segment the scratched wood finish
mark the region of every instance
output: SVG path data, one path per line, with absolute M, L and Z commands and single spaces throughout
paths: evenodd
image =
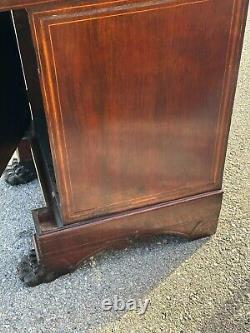
M 186 1 L 119 1 L 100 4 L 79 2 L 49 10 L 30 10 L 30 17 L 36 49 L 40 60 L 41 81 L 63 217 L 66 224 L 79 220 L 162 202 L 221 188 L 223 167 L 239 57 L 239 45 L 243 21 L 241 15 L 247 4 L 246 0 L 206 0 Z

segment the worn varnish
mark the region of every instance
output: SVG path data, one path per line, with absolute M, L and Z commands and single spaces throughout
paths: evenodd
M 48 279 L 48 272 L 64 273 L 73 270 L 84 259 L 104 249 L 125 246 L 132 237 L 161 233 L 169 233 L 194 238 L 210 235 L 215 232 L 221 205 L 223 170 L 234 95 L 236 86 L 248 0 L 197 0 L 113 1 L 105 2 L 89 0 L 85 1 L 31 1 L 24 4 L 13 1 L 11 6 L 20 6 L 28 11 L 13 12 L 35 125 L 33 149 L 47 203 L 47 208 L 36 211 L 34 216 L 37 232 L 35 237 L 36 253 L 39 258 L 40 279 L 35 273 L 30 285 Z M 11 5 L 11 1 L 1 2 L 7 7 Z

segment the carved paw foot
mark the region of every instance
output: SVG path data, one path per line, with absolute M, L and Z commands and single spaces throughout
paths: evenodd
M 36 178 L 37 178 L 36 170 L 33 161 L 26 161 L 20 162 L 19 163 L 17 159 L 14 159 L 12 165 L 8 166 L 5 171 L 4 174 L 4 178 L 7 183 L 13 186 L 24 184 L 30 182 Z
M 38 285 L 42 283 L 47 283 L 52 281 L 59 277 L 61 275 L 60 273 L 52 272 L 47 271 L 42 265 L 38 262 L 35 250 L 33 248 L 28 255 L 23 257 L 22 261 L 21 262 L 18 267 L 18 273 L 20 277 L 20 278 L 24 283 L 25 285 L 29 287 L 33 287 Z

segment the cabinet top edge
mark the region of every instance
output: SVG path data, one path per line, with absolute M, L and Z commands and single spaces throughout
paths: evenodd
M 78 1 L 74 0 L 68 1 L 62 0 L 0 0 L 0 12 L 12 10 L 25 9 L 31 7 L 33 7 L 45 5 L 52 5 L 69 4 L 69 2 L 75 3 Z M 246 3 L 247 6 L 249 2 L 249 0 L 239 0 L 237 1 L 242 1 Z M 228 1 L 226 0 L 220 0 L 223 1 Z
M 0 12 L 3 11 L 7 11 L 11 10 L 29 8 L 27 7 L 38 5 L 48 4 L 60 2 L 59 0 L 0 0 Z

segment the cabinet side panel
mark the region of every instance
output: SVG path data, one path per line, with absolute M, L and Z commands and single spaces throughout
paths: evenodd
M 175 199 L 220 188 L 222 173 L 216 175 L 223 161 L 222 153 L 229 124 L 231 106 L 225 103 L 233 90 L 231 83 L 237 81 L 229 69 L 239 61 L 237 54 L 242 24 L 242 14 L 246 1 L 236 0 L 210 0 L 188 1 L 157 1 L 153 2 L 131 1 L 118 1 L 111 4 L 91 4 L 31 13 L 35 42 L 41 65 L 41 76 L 54 160 L 64 219 L 66 223 Z

